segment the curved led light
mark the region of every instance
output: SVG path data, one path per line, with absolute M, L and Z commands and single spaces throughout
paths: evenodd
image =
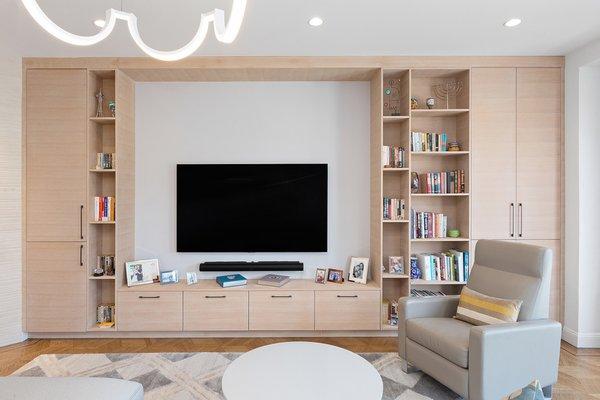
M 200 22 L 197 32 L 190 42 L 178 49 L 170 51 L 163 51 L 154 49 L 144 43 L 139 33 L 137 19 L 134 14 L 113 9 L 106 10 L 105 26 L 96 34 L 89 36 L 82 36 L 73 34 L 56 25 L 43 11 L 39 6 L 36 0 L 21 0 L 24 6 L 35 21 L 51 35 L 69 44 L 80 46 L 89 46 L 99 43 L 111 34 L 118 20 L 126 21 L 131 35 L 135 43 L 149 56 L 164 61 L 174 61 L 182 59 L 194 53 L 202 44 L 208 32 L 210 23 L 212 22 L 217 40 L 223 43 L 231 43 L 236 39 L 242 24 L 246 8 L 247 0 L 233 0 L 231 14 L 227 25 L 225 21 L 225 12 L 218 8 L 210 12 L 201 14 Z

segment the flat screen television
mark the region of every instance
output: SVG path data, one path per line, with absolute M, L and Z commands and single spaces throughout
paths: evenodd
M 328 176 L 327 164 L 178 164 L 177 172 L 177 252 L 327 252 L 327 198 Z

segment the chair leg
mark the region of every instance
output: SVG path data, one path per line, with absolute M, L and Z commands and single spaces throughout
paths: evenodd
M 421 371 L 417 368 L 408 363 L 406 360 L 402 359 L 401 362 L 401 368 L 403 372 L 409 374 L 418 372 Z
M 544 395 L 544 397 L 549 398 L 553 397 L 552 396 L 552 385 L 548 385 L 548 386 L 542 388 L 542 391 Z

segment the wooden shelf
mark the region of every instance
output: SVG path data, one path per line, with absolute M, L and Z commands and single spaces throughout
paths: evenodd
M 418 109 L 416 110 L 411 110 L 411 116 L 416 117 L 443 117 L 454 116 L 470 112 L 469 109 Z
M 396 274 L 383 272 L 382 275 L 384 279 L 407 279 L 411 278 L 407 275 L 403 274 Z
M 98 124 L 105 125 L 115 124 L 116 118 L 114 117 L 90 117 L 89 120 Z
M 464 197 L 469 196 L 469 193 L 444 193 L 440 194 L 426 193 L 411 193 L 411 196 L 418 197 Z
M 104 276 L 89 276 L 89 280 L 115 280 L 115 276 L 114 275 L 112 276 L 102 275 Z
M 96 325 L 91 325 L 93 326 L 88 327 L 87 331 L 90 332 L 90 331 L 97 332 L 111 332 L 116 330 L 115 326 L 108 328 L 101 328 Z
M 407 167 L 403 167 L 401 168 L 382 168 L 383 172 L 397 172 L 407 171 L 411 170 Z
M 451 281 L 443 280 L 431 280 L 417 279 L 413 279 L 415 280 L 411 280 L 411 285 L 418 286 L 428 286 L 443 285 L 458 286 L 462 286 L 466 285 L 466 282 Z
M 432 152 L 416 151 L 411 151 L 410 154 L 413 155 L 417 155 L 422 156 L 420 155 L 429 156 L 452 156 L 467 155 L 471 152 L 467 151 L 454 151 L 436 152 L 430 151 Z
M 115 221 L 90 221 L 89 224 L 94 225 L 113 225 L 117 222 Z
M 381 221 L 384 223 L 407 223 L 410 221 L 408 220 L 385 220 L 385 219 Z
M 94 173 L 113 173 L 117 171 L 114 169 L 90 169 L 89 172 Z
M 398 330 L 398 326 L 396 325 L 391 325 L 386 321 L 382 321 L 382 330 L 392 330 L 396 331 Z
M 391 123 L 405 121 L 409 119 L 409 116 L 383 116 L 383 122 L 386 123 Z
M 456 238 L 447 237 L 445 238 L 434 238 L 420 239 L 422 238 L 415 239 L 411 239 L 412 242 L 467 242 L 471 239 L 467 238 L 460 238 L 462 237 Z

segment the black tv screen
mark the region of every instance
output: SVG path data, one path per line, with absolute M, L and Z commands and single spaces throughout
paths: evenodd
M 178 164 L 177 169 L 177 252 L 327 252 L 327 164 Z

